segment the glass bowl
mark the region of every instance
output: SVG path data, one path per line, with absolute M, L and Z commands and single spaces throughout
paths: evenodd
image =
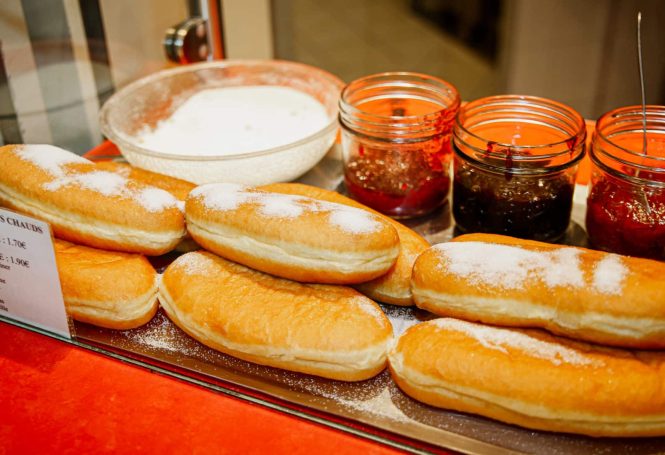
M 343 82 L 331 74 L 315 67 L 293 62 L 274 60 L 257 61 L 237 60 L 224 60 L 194 64 L 161 71 L 131 83 L 112 95 L 103 106 L 100 113 L 100 124 L 103 135 L 116 144 L 127 161 L 133 165 L 200 184 L 220 181 L 256 185 L 294 180 L 316 165 L 334 143 L 338 129 L 338 102 Z M 326 126 L 314 133 L 288 144 L 251 152 L 219 156 L 166 153 L 145 148 L 140 143 L 139 137 L 147 129 L 154 129 L 158 122 L 171 116 L 176 109 L 192 95 L 204 89 L 258 85 L 283 86 L 301 91 L 317 99 L 324 107 L 329 121 Z

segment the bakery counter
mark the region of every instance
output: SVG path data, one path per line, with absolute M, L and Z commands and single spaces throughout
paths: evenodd
M 515 453 L 652 453 L 665 451 L 665 438 L 598 438 L 529 430 L 477 416 L 434 408 L 410 398 L 399 389 L 386 370 L 368 380 L 350 383 L 315 377 L 246 362 L 211 349 L 190 338 L 160 310 L 146 326 L 124 331 L 105 329 L 79 322 L 75 323 L 75 339 L 70 346 L 6 324 L 0 324 L 6 342 L 0 350 L 0 360 L 10 388 L 7 410 L 7 439 L 20 450 L 31 444 L 41 444 L 32 434 L 47 434 L 51 438 L 40 442 L 46 446 L 52 441 L 80 441 L 114 450 L 132 448 L 188 448 L 201 446 L 204 450 L 230 446 L 233 450 L 262 451 L 261 443 L 289 451 L 344 452 L 366 450 L 372 453 L 391 453 L 395 448 L 412 452 Z M 447 242 L 455 233 L 448 203 L 429 217 L 409 221 L 407 225 L 432 243 Z M 331 190 L 343 191 L 340 161 L 333 151 L 299 181 Z M 420 321 L 431 319 L 432 315 L 421 309 L 383 304 L 379 305 L 391 323 L 396 336 Z M 587 244 L 583 224 L 587 188 L 577 184 L 571 223 L 562 243 L 581 246 Z M 162 272 L 178 255 L 170 254 L 150 259 L 157 272 Z M 96 160 L 114 155 L 115 150 L 107 144 L 88 155 Z

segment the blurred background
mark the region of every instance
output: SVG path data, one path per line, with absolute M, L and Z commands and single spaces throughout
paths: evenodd
M 347 82 L 362 76 L 383 71 L 416 71 L 440 77 L 455 85 L 465 101 L 500 93 L 539 95 L 566 103 L 591 120 L 617 106 L 641 103 L 636 50 L 636 14 L 643 11 L 642 38 L 648 104 L 665 104 L 665 2 L 658 0 L 179 0 L 1 0 L 0 5 L 0 143 L 52 143 L 82 154 L 102 141 L 97 118 L 100 106 L 118 88 L 148 73 L 186 62 L 216 58 L 290 59 L 323 68 Z

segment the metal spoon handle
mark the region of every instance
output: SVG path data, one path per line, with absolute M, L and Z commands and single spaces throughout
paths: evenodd
M 646 98 L 642 56 L 641 35 L 641 23 L 642 17 L 641 12 L 638 12 L 637 19 L 637 40 L 638 62 L 641 91 L 642 114 L 643 132 L 643 144 L 642 151 L 645 156 L 647 153 L 647 130 L 646 107 Z

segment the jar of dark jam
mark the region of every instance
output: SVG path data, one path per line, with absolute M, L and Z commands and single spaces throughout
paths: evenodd
M 585 152 L 586 129 L 584 119 L 573 109 L 557 102 L 537 97 L 510 95 L 487 97 L 468 103 L 460 110 L 456 119 L 453 138 L 454 157 L 452 210 L 457 229 L 462 232 L 480 232 L 501 234 L 544 241 L 557 241 L 566 233 L 570 220 L 577 165 Z
M 340 120 L 342 127 L 342 146 L 345 182 L 348 192 L 354 199 L 383 213 L 398 218 L 414 217 L 429 213 L 446 201 L 450 186 L 450 146 L 453 123 L 460 104 L 460 98 L 456 89 L 448 83 L 434 77 L 416 73 L 399 72 L 377 74 L 361 78 L 347 85 L 342 92 L 340 102 Z
M 591 245 L 596 248 L 621 254 L 665 260 L 665 106 L 646 106 L 646 129 L 641 105 L 615 109 L 601 116 L 597 122 L 590 153 L 591 163 L 591 178 L 587 202 L 586 225 Z

